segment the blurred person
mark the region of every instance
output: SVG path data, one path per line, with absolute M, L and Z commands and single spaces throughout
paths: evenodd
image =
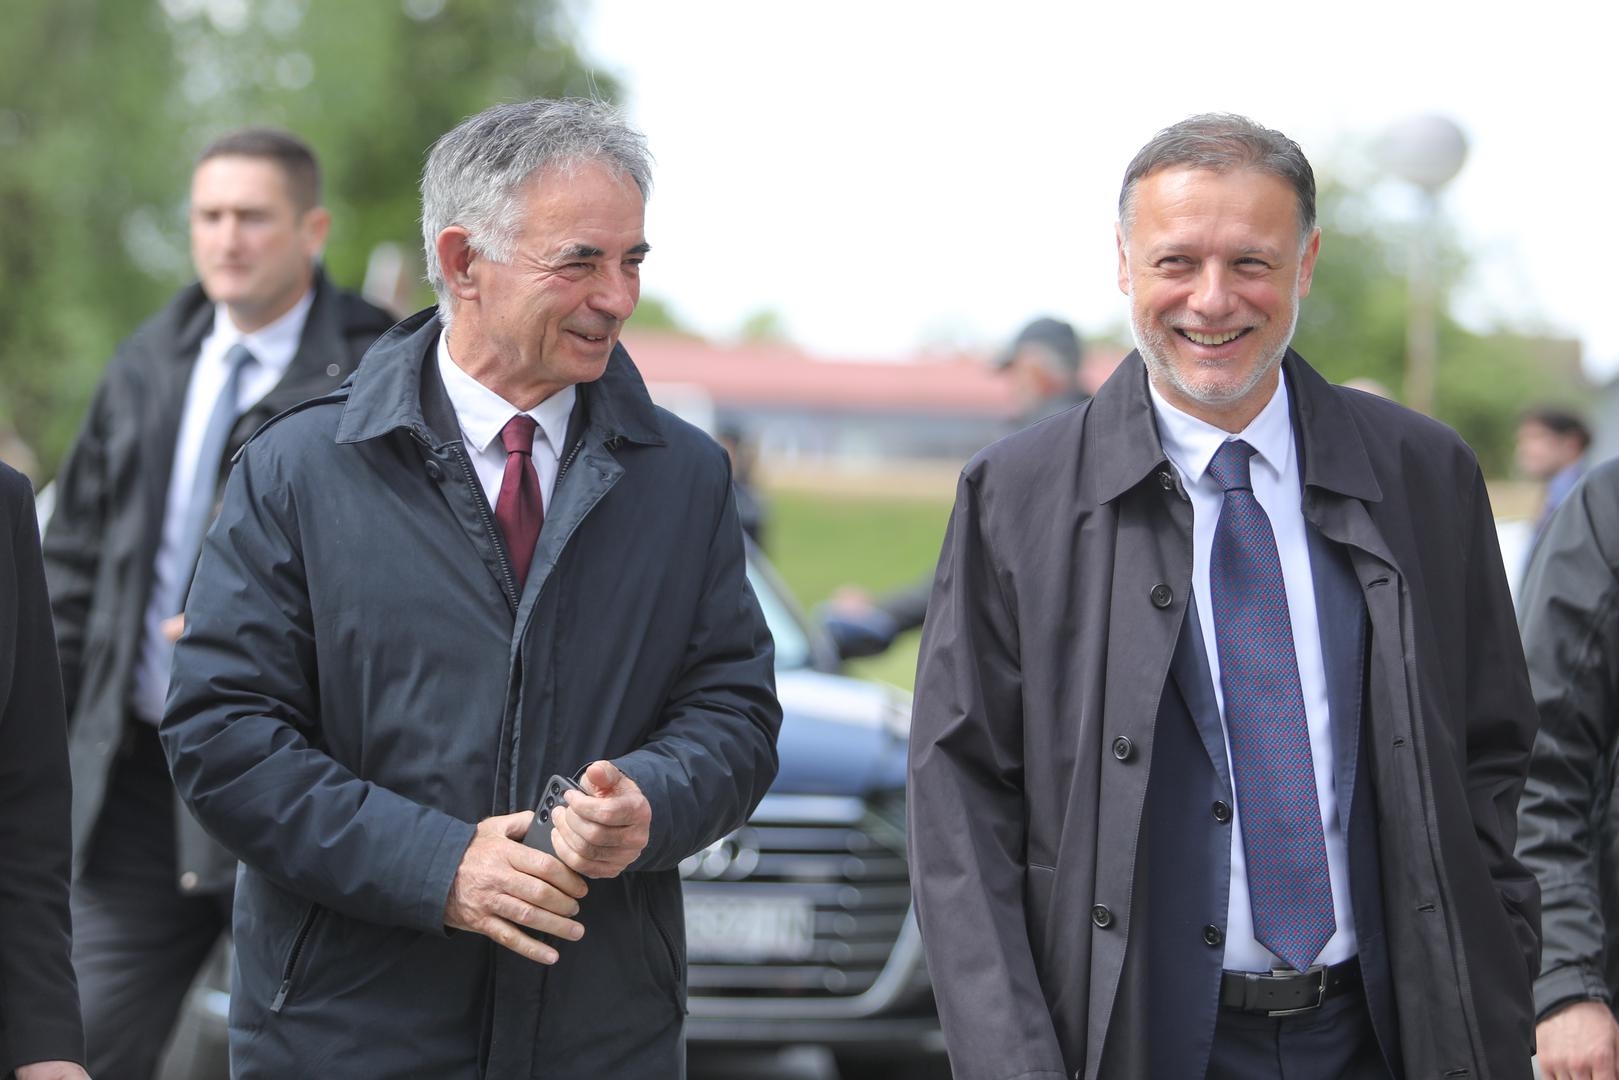
M 725 424 L 715 433 L 715 439 L 726 452 L 731 466 L 734 492 L 739 520 L 744 533 L 760 548 L 764 548 L 765 527 L 768 519 L 768 503 L 755 485 L 754 472 L 757 462 L 757 446 L 739 425 Z
M 68 707 L 73 794 L 75 952 L 92 1073 L 103 1080 L 149 1078 L 193 976 L 227 925 L 235 863 L 178 805 L 158 739 L 173 646 L 201 540 L 216 504 L 216 490 L 235 452 L 262 422 L 303 400 L 338 386 L 391 320 L 384 312 L 329 284 L 318 264 L 331 219 L 321 203 L 318 163 L 301 139 L 273 129 L 244 129 L 222 136 L 203 150 L 192 174 L 189 213 L 192 260 L 198 277 L 117 348 L 54 486 L 56 504 L 46 529 L 45 558 Z
M 1592 439 L 1589 427 L 1580 417 L 1569 411 L 1549 406 L 1539 406 L 1528 410 L 1521 416 L 1516 434 L 1515 461 L 1520 474 L 1542 486 L 1542 502 L 1534 527 L 1535 544 L 1540 539 L 1557 508 L 1573 489 L 1587 468 L 1587 455 Z
M 372 349 L 349 385 L 269 424 L 242 451 L 198 568 L 162 734 L 178 787 L 197 817 L 238 856 L 230 1033 L 233 1077 L 675 1077 L 684 1071 L 685 971 L 679 862 L 742 824 L 774 778 L 780 713 L 774 694 L 772 639 L 750 588 L 727 457 L 704 433 L 654 405 L 618 337 L 639 296 L 650 163 L 642 137 L 600 102 L 543 100 L 495 107 L 465 121 L 433 145 L 422 178 L 423 241 L 438 305 L 404 321 Z M 533 815 L 552 774 L 580 777 L 551 823 Z
M 1516 805 L 1534 732 L 1534 713 L 1482 476 L 1472 453 L 1451 430 L 1389 401 L 1331 386 L 1288 347 L 1319 253 L 1313 172 L 1296 142 L 1241 117 L 1204 114 L 1158 132 L 1126 169 L 1117 222 L 1118 284 L 1129 300 L 1137 347 L 1090 403 L 994 444 L 964 468 L 923 635 L 911 732 L 908 833 L 915 908 L 956 1077 L 1528 1078 L 1538 918 L 1536 882 L 1513 856 Z
M 1592 469 L 1552 516 L 1532 556 L 1521 593 L 1520 621 L 1540 724 L 1520 809 L 1519 856 L 1541 883 L 1543 950 L 1534 996 L 1538 1066 L 1546 1079 L 1615 1080 L 1619 1075 L 1619 1028 L 1614 1012 L 1619 973 L 1619 778 L 1613 768 L 1619 737 L 1619 463 L 1606 462 Z
M 30 482 L 17 471 L 0 462 L 0 1075 L 25 1080 L 84 1080 L 84 1039 L 71 956 L 69 885 L 71 870 L 70 785 L 62 692 Z
M 1088 379 L 1104 380 L 1113 367 L 1088 366 L 1079 334 L 1069 322 L 1042 316 L 1027 323 L 994 362 L 994 368 L 1012 384 L 1017 411 L 1014 428 L 1019 429 L 1065 411 L 1089 399 L 1090 391 L 1084 387 Z M 899 636 L 923 626 L 932 587 L 931 572 L 915 582 L 875 597 L 855 585 L 842 585 L 818 611 L 822 623 L 842 658 L 873 656 L 887 650 Z
M 1090 396 L 1080 385 L 1084 352 L 1078 333 L 1070 323 L 1050 317 L 1040 317 L 1024 326 L 1008 348 L 996 358 L 995 366 L 1011 383 L 1018 409 L 1016 427 L 1021 428 L 1080 404 Z

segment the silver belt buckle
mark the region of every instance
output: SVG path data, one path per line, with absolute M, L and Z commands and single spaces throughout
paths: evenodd
M 1269 1010 L 1265 1012 L 1266 1017 L 1275 1018 L 1293 1016 L 1318 1009 L 1324 1002 L 1327 977 L 1327 966 L 1323 964 L 1315 964 L 1304 973 L 1273 969 L 1272 976 L 1303 974 L 1307 976 L 1313 975 L 1317 977 L 1314 1002 L 1297 1008 L 1280 1010 Z

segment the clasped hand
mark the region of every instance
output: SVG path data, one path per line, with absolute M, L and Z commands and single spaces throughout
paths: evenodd
M 588 889 L 584 879 L 617 877 L 641 854 L 650 836 L 651 806 L 636 784 L 608 761 L 591 763 L 580 782 L 586 793 L 568 792 L 553 816 L 555 857 L 521 843 L 534 819 L 533 811 L 487 818 L 478 825 L 451 886 L 444 919 L 446 926 L 481 934 L 510 950 L 542 964 L 554 964 L 560 956 L 555 948 L 526 932 L 533 930 L 568 940 L 579 940 L 585 927 L 575 919 Z

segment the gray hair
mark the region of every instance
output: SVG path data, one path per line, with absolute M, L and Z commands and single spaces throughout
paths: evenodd
M 1209 113 L 1193 116 L 1158 132 L 1135 156 L 1126 171 L 1119 199 L 1119 222 L 1126 237 L 1133 223 L 1135 186 L 1141 179 L 1161 169 L 1183 167 L 1225 173 L 1241 168 L 1273 175 L 1287 182 L 1294 190 L 1298 204 L 1301 244 L 1308 241 L 1316 222 L 1315 180 L 1311 166 L 1297 143 L 1279 132 L 1264 127 L 1241 115 Z
M 617 109 L 601 100 L 570 98 L 497 105 L 465 120 L 437 140 L 429 152 L 421 182 L 422 210 L 421 220 L 427 278 L 437 297 L 441 317 L 448 325 L 451 299 L 437 255 L 437 237 L 446 227 L 459 226 L 468 230 L 470 246 L 481 256 L 502 263 L 511 257 L 520 223 L 523 185 L 539 171 L 554 167 L 568 172 L 595 161 L 628 173 L 645 200 L 651 193 L 651 159 L 642 134 L 627 124 Z

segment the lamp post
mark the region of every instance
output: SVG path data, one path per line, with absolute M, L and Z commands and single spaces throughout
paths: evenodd
M 1380 146 L 1380 157 L 1388 171 L 1419 189 L 1419 221 L 1410 247 L 1408 271 L 1407 361 L 1404 388 L 1405 404 L 1426 413 L 1433 412 L 1438 356 L 1438 335 L 1435 248 L 1440 191 L 1462 169 L 1468 149 L 1465 135 L 1453 121 L 1439 115 L 1421 115 L 1400 122 L 1387 129 Z

